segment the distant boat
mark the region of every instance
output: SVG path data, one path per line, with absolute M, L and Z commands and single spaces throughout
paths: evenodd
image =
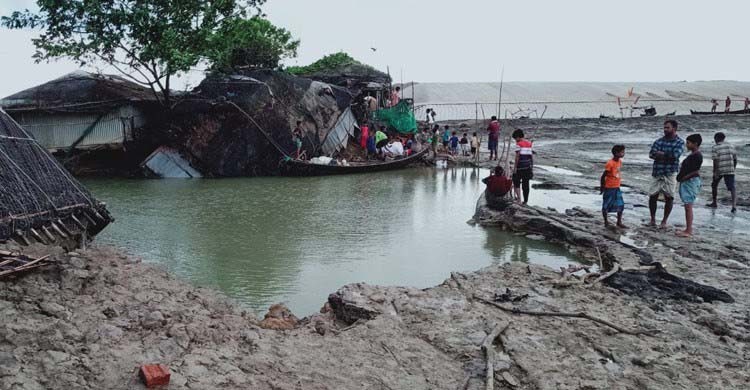
M 657 112 L 655 108 L 652 106 L 648 107 L 643 107 L 644 111 L 645 112 L 640 115 L 642 117 L 645 117 L 656 116 Z
M 736 110 L 727 112 L 721 111 L 717 111 L 713 112 L 709 111 L 698 111 L 690 110 L 692 116 L 693 115 L 714 115 L 735 114 L 750 114 L 750 109 L 745 110 L 745 109 L 741 110 Z
M 420 161 L 429 153 L 430 148 L 426 146 L 423 150 L 410 156 L 398 159 L 388 161 L 366 162 L 359 163 L 350 161 L 349 165 L 331 165 L 315 164 L 308 161 L 292 160 L 282 161 L 281 166 L 281 174 L 287 176 L 317 176 L 343 174 L 367 173 L 381 171 L 399 169 Z

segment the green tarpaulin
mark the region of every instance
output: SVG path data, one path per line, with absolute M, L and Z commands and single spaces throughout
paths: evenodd
M 373 113 L 373 117 L 376 121 L 381 122 L 386 125 L 389 129 L 393 129 L 403 134 L 412 134 L 417 132 L 417 125 L 415 117 L 410 106 L 406 101 L 402 100 L 395 106 L 390 108 L 377 110 Z

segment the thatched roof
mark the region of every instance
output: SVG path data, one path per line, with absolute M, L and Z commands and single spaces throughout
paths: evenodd
M 13 238 L 23 242 L 32 242 L 55 243 L 68 245 L 84 232 L 90 237 L 96 234 L 112 220 L 104 205 L 98 201 L 74 178 L 40 145 L 4 111 L 0 108 L 0 242 Z
M 129 102 L 154 102 L 156 98 L 151 90 L 121 77 L 113 75 L 95 74 L 83 71 L 76 71 L 45 83 L 0 99 L 0 104 L 6 111 L 27 111 L 36 110 L 59 111 L 95 111 Z

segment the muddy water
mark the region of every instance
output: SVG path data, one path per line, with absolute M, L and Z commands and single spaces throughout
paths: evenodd
M 475 270 L 494 263 L 510 261 L 535 262 L 558 267 L 574 260 L 568 253 L 555 246 L 491 229 L 470 226 L 466 222 L 473 214 L 476 200 L 484 186 L 481 181 L 488 171 L 468 169 L 429 169 L 425 168 L 375 174 L 317 178 L 269 178 L 202 180 L 96 180 L 85 182 L 96 196 L 106 202 L 118 220 L 98 237 L 99 241 L 116 245 L 151 262 L 156 263 L 197 284 L 217 288 L 259 313 L 275 302 L 286 302 L 295 313 L 305 315 L 318 310 L 328 294 L 345 284 L 355 282 L 426 287 L 440 283 L 453 271 Z

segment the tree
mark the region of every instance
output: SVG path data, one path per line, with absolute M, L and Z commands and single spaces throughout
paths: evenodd
M 293 66 L 286 68 L 286 71 L 295 75 L 301 75 L 336 69 L 349 65 L 358 65 L 369 68 L 375 69 L 356 60 L 343 51 L 327 55 L 307 66 Z
M 247 9 L 256 8 L 266 0 L 36 0 L 40 12 L 18 11 L 2 18 L 1 23 L 10 29 L 31 28 L 42 28 L 41 36 L 33 40 L 36 50 L 34 57 L 38 62 L 56 58 L 70 58 L 82 66 L 92 62 L 103 62 L 112 66 L 132 80 L 150 87 L 159 101 L 166 106 L 171 106 L 170 80 L 173 76 L 188 71 L 204 59 L 211 44 L 216 44 L 215 34 L 233 25 L 246 14 Z
M 227 72 L 237 69 L 248 68 L 252 69 L 259 68 L 277 68 L 282 59 L 295 57 L 300 41 L 294 40 L 290 32 L 282 28 L 277 27 L 267 20 L 258 15 L 248 19 L 234 19 L 223 25 L 212 38 L 208 58 L 215 70 Z

